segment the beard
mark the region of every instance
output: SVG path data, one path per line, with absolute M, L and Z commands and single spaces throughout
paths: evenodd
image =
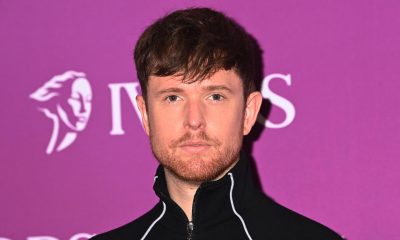
M 162 166 L 168 170 L 178 178 L 186 182 L 199 183 L 216 180 L 233 167 L 234 163 L 238 160 L 243 138 L 241 130 L 238 135 L 233 137 L 223 145 L 218 139 L 209 137 L 205 132 L 193 133 L 187 132 L 179 138 L 164 146 L 161 141 L 151 134 L 150 135 L 151 146 L 153 154 Z M 201 141 L 207 143 L 210 147 L 203 153 L 190 153 L 186 152 L 179 147 L 190 141 Z

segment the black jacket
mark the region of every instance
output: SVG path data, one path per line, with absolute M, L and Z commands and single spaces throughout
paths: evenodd
M 343 239 L 331 230 L 276 203 L 262 193 L 254 184 L 248 160 L 242 153 L 240 159 L 231 171 L 218 181 L 203 183 L 196 192 L 193 204 L 192 222 L 189 222 L 182 209 L 170 198 L 167 190 L 163 168 L 159 166 L 155 180 L 154 189 L 161 201 L 146 214 L 134 221 L 112 231 L 95 236 L 92 240 L 134 240 L 138 239 L 155 240 L 183 240 L 187 239 L 198 240 L 211 240 L 215 239 L 240 240 L 250 239 L 257 240 L 314 240 L 336 240 Z

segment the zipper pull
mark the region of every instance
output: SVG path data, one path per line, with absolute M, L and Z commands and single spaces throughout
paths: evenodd
M 192 240 L 192 236 L 194 228 L 194 225 L 192 221 L 189 221 L 187 225 L 187 238 L 185 239 L 190 240 Z

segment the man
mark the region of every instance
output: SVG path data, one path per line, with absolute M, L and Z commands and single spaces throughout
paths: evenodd
M 341 239 L 336 233 L 317 223 L 293 212 L 279 205 L 268 198 L 255 187 L 247 158 L 241 150 L 243 137 L 249 133 L 256 120 L 262 100 L 260 92 L 256 91 L 256 74 L 254 45 L 248 34 L 232 20 L 221 13 L 205 8 L 194 8 L 174 12 L 160 19 L 146 29 L 138 41 L 134 55 L 138 76 L 142 89 L 142 96 L 137 97 L 138 106 L 141 112 L 145 131 L 150 138 L 153 154 L 160 164 L 155 177 L 154 189 L 160 200 L 156 206 L 140 218 L 115 230 L 93 237 L 97 240 L 108 239 L 194 239 L 198 240 L 209 239 Z

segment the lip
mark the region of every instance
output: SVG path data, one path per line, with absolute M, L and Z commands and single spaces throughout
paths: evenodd
M 86 117 L 78 117 L 78 121 L 81 122 L 86 122 L 87 118 L 86 120 Z
M 183 150 L 189 153 L 200 153 L 207 150 L 211 147 L 211 145 L 205 142 L 187 142 L 185 143 L 180 145 L 179 147 Z

